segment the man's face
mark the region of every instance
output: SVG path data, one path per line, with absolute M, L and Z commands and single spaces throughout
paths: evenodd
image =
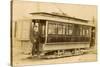
M 34 31 L 37 32 L 38 32 L 38 27 L 36 26 L 34 26 Z

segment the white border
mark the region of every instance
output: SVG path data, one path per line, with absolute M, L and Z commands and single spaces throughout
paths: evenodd
M 10 64 L 10 0 L 0 0 L 0 67 L 8 67 Z M 59 64 L 49 65 L 45 65 L 33 66 L 36 67 L 77 67 L 75 66 L 79 67 L 83 67 L 85 66 L 94 67 L 99 66 L 100 60 L 100 56 L 99 58 L 100 54 L 100 48 L 99 50 L 100 46 L 99 45 L 100 41 L 99 43 L 100 38 L 99 40 L 100 34 L 99 36 L 100 32 L 99 30 L 100 28 L 100 22 L 99 24 L 100 19 L 99 21 L 100 13 L 98 13 L 98 22 L 97 26 L 98 24 L 98 39 L 97 37 L 98 43 L 97 41 L 98 45 L 98 62 L 91 62 L 81 63 L 77 63 L 63 64 Z M 84 4 L 93 5 L 97 5 L 98 7 L 98 12 L 100 11 L 100 3 L 99 5 L 100 1 L 99 3 L 100 0 L 24 0 L 27 1 L 36 1 L 45 2 L 49 2 L 64 3 L 79 4 Z M 31 66 L 26 66 L 29 67 L 33 67 Z

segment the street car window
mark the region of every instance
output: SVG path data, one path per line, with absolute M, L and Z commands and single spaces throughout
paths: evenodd
M 56 34 L 57 28 L 56 24 L 50 23 L 48 25 L 48 34 Z
M 58 29 L 58 34 L 62 34 L 63 32 L 63 26 L 60 24 L 57 25 Z
M 63 35 L 65 35 L 66 27 L 67 26 L 63 25 Z
M 73 31 L 73 29 L 72 24 L 68 24 L 68 35 L 72 35 Z
M 86 26 L 83 26 L 82 29 L 82 35 L 85 36 L 89 36 L 90 34 L 90 28 Z
M 66 35 L 68 35 L 68 24 L 65 25 L 66 27 L 65 31 L 66 29 Z

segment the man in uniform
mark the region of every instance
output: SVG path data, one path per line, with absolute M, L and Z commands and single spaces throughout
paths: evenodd
M 31 30 L 31 38 L 30 36 L 31 40 L 32 44 L 33 44 L 32 49 L 32 55 L 35 56 L 39 54 L 39 31 L 38 26 L 34 25 L 32 29 Z

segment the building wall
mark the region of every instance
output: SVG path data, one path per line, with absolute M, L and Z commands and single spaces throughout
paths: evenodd
M 26 19 L 28 20 L 23 19 L 21 20 L 13 21 L 12 24 L 12 42 L 13 50 L 16 54 L 21 53 L 27 54 L 31 53 L 32 43 L 30 41 L 30 33 L 31 23 L 31 19 Z

